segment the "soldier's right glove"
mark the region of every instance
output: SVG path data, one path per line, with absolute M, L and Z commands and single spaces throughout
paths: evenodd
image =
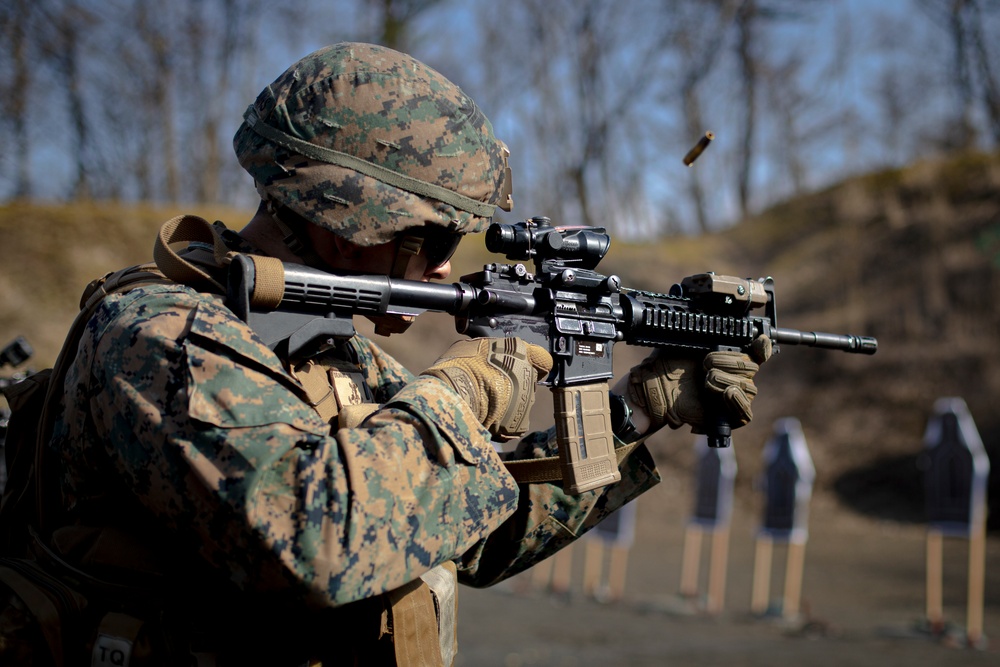
M 629 399 L 645 411 L 651 422 L 650 433 L 665 425 L 675 429 L 687 423 L 699 432 L 705 424 L 707 411 L 706 404 L 713 401 L 722 406 L 734 427 L 743 426 L 752 420 L 751 403 L 758 392 L 753 379 L 759 368 L 771 355 L 771 341 L 765 336 L 759 336 L 751 345 L 750 354 L 726 351 L 711 352 L 702 359 L 692 357 L 671 359 L 660 353 L 655 353 L 630 370 L 628 390 Z
M 552 358 L 545 349 L 517 338 L 480 338 L 459 341 L 453 344 L 436 363 L 421 374 L 439 378 L 449 384 L 473 410 L 480 422 L 495 438 L 508 439 L 520 437 L 527 432 L 530 409 L 534 402 L 535 386 L 552 369 Z

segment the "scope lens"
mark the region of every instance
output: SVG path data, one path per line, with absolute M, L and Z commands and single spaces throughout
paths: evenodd
M 486 238 L 486 247 L 490 252 L 499 253 L 506 253 L 510 252 L 516 248 L 518 243 L 518 229 L 513 225 L 498 223 L 494 223 L 487 229 Z M 530 239 L 524 238 L 524 246 L 530 245 Z

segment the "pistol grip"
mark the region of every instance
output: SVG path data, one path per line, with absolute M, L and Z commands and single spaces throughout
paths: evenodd
M 616 482 L 621 479 L 614 447 L 614 440 L 610 417 L 609 386 L 606 381 L 593 384 L 552 388 L 555 411 L 555 421 L 558 450 L 563 479 L 563 487 L 567 492 L 574 495 Z
M 720 396 L 714 406 L 714 410 L 710 412 L 706 421 L 705 428 L 708 446 L 712 448 L 726 448 L 732 446 L 732 428 L 726 415 L 725 408 L 722 404 L 722 397 Z M 715 348 L 716 351 L 726 350 L 733 351 L 739 351 L 739 348 L 720 346 Z

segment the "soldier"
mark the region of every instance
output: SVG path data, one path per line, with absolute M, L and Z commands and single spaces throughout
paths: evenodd
M 177 664 L 195 657 L 205 664 L 451 664 L 455 651 L 455 582 L 486 587 L 525 569 L 573 541 L 610 513 L 657 483 L 655 464 L 641 445 L 621 462 L 622 482 L 576 496 L 566 495 L 558 483 L 516 484 L 491 442 L 492 435 L 527 432 L 520 419 L 552 362 L 545 350 L 514 338 L 458 341 L 431 367 L 416 377 L 361 335 L 326 347 L 307 358 L 289 358 L 264 346 L 206 283 L 155 282 L 105 296 L 90 318 L 71 364 L 42 472 L 50 502 L 35 531 L 38 550 L 56 570 L 73 572 L 88 598 L 93 660 L 124 650 L 134 664 Z M 496 206 L 509 210 L 511 184 L 506 149 L 474 102 L 445 77 L 410 57 L 380 46 L 340 43 L 306 56 L 264 89 L 247 112 L 233 142 L 240 163 L 253 177 L 262 202 L 253 218 L 237 233 L 215 223 L 212 244 L 192 243 L 180 259 L 223 281 L 222 249 L 304 263 L 327 271 L 381 274 L 421 281 L 445 280 L 461 236 L 484 230 Z M 663 426 L 699 425 L 704 396 L 722 396 L 735 424 L 749 422 L 754 374 L 770 350 L 764 338 L 757 358 L 721 351 L 703 360 L 651 358 L 623 378 L 614 391 L 633 412 L 617 434 L 634 440 Z M 553 456 L 552 430 L 525 434 L 513 458 Z M 377 321 L 378 332 L 404 332 L 407 320 Z

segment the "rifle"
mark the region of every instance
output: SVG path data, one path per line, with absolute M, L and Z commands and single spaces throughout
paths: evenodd
M 601 227 L 556 227 L 540 216 L 513 224 L 493 223 L 486 232 L 486 248 L 518 263 L 492 263 L 450 285 L 393 279 L 384 276 L 338 275 L 278 260 L 240 255 L 231 262 L 226 303 L 272 349 L 285 345 L 288 356 L 295 356 L 318 342 L 354 336 L 353 315 L 416 315 L 430 310 L 454 315 L 458 332 L 471 336 L 518 337 L 548 349 L 555 364 L 543 384 L 553 389 L 557 441 L 565 489 L 574 494 L 620 480 L 615 452 L 608 381 L 613 376 L 612 355 L 614 343 L 687 351 L 746 350 L 758 335 L 768 335 L 776 353 L 782 345 L 801 345 L 874 355 L 878 341 L 870 337 L 801 331 L 777 327 L 774 284 L 771 278 L 755 280 L 706 273 L 687 277 L 664 294 L 624 288 L 617 276 L 599 274 L 595 269 L 610 247 L 610 236 Z M 720 414 L 707 427 L 710 446 L 725 447 L 731 445 L 731 427 Z M 533 260 L 533 273 L 521 262 Z

